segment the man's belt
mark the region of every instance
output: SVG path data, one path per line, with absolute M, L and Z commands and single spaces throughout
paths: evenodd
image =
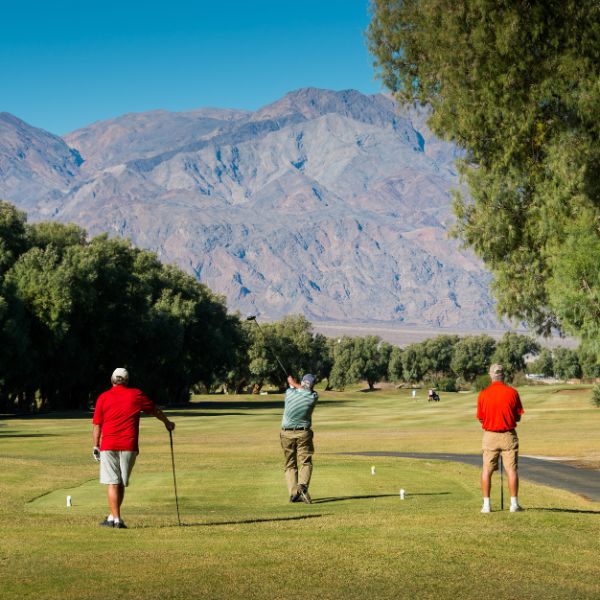
M 285 431 L 291 431 L 302 430 L 306 431 L 310 429 L 310 427 L 302 426 L 298 427 L 282 427 L 282 430 Z

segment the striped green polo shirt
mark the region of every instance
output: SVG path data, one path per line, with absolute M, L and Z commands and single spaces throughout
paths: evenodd
M 282 428 L 304 427 L 311 428 L 311 419 L 313 410 L 318 399 L 318 393 L 304 389 L 298 389 L 291 387 L 286 391 L 285 400 L 285 405 L 282 423 Z

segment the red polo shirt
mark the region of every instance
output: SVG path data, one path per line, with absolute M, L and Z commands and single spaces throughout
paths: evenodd
M 93 424 L 101 426 L 101 443 L 100 450 L 138 451 L 139 420 L 141 412 L 153 413 L 155 405 L 141 390 L 120 385 L 116 385 L 109 390 L 101 394 L 97 400 L 93 420 Z
M 513 388 L 499 381 L 495 381 L 489 386 L 480 392 L 478 398 L 477 417 L 482 423 L 482 428 L 487 431 L 492 431 L 499 432 L 508 431 L 515 428 L 517 424 L 517 417 L 525 413 L 524 412 L 518 392 Z

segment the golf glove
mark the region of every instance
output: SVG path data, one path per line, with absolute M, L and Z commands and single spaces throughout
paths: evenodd
M 93 450 L 93 458 L 98 462 L 100 462 L 100 450 L 98 447 L 94 447 Z

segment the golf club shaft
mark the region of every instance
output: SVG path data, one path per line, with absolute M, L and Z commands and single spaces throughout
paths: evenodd
M 503 477 L 503 463 L 502 456 L 500 456 L 500 500 L 501 510 L 505 509 L 504 508 L 504 498 Z
M 172 431 L 169 429 L 170 444 L 172 464 L 173 479 L 176 505 L 178 524 L 181 525 L 179 508 L 178 501 L 178 497 L 176 480 L 174 456 L 173 441 Z
M 289 374 L 280 360 L 273 350 L 265 343 L 266 347 L 275 359 L 278 364 L 283 372 L 286 378 L 286 380 Z M 266 338 L 262 329 L 255 317 L 254 319 L 251 319 L 254 321 L 261 332 L 263 339 L 266 343 Z

